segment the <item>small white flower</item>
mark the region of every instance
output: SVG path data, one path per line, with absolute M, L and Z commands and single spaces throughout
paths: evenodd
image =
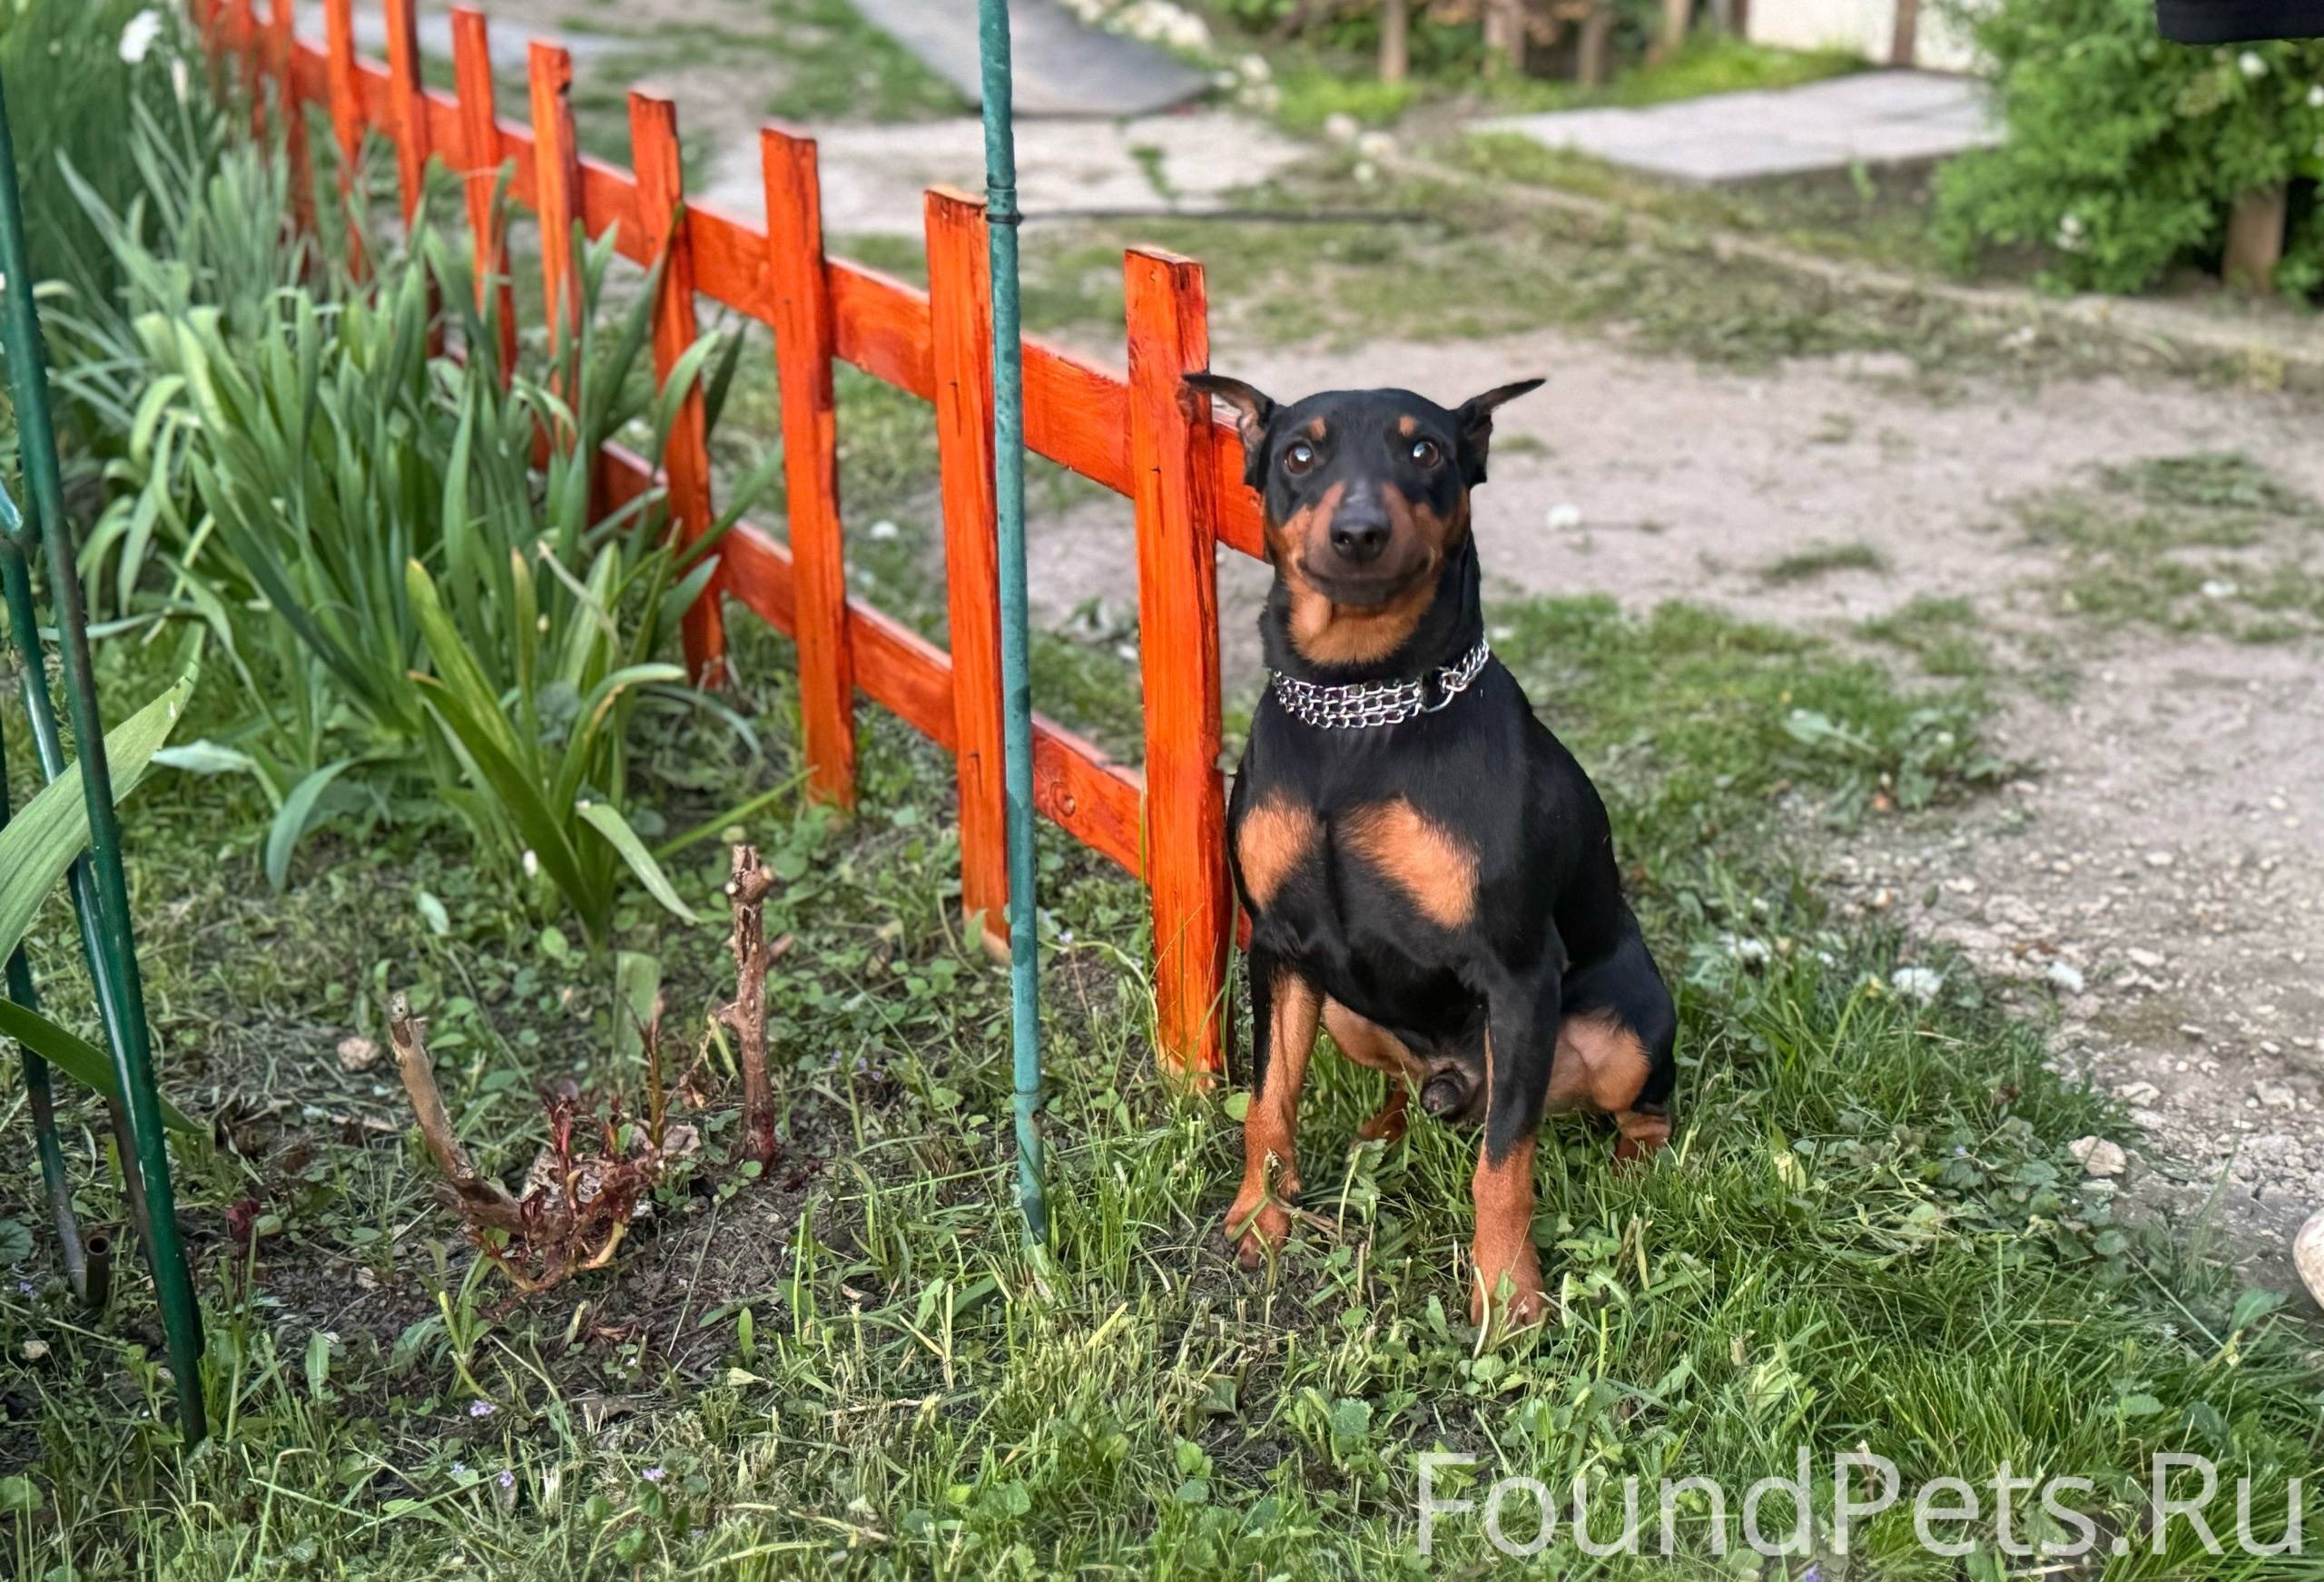
M 1351 173 L 1354 181 L 1361 185 L 1369 186 L 1374 184 L 1378 178 L 1378 168 L 1369 161 L 1361 161 L 1354 168 Z
M 1772 953 L 1769 945 L 1764 940 L 1756 938 L 1728 933 L 1721 938 L 1731 958 L 1746 965 L 1760 965 L 1769 960 Z
M 1245 80 L 1254 82 L 1267 81 L 1271 76 L 1271 67 L 1264 57 L 1256 54 L 1246 54 L 1239 58 L 1236 64 L 1236 70 Z
M 2204 581 L 2201 585 L 2200 591 L 2204 597 L 2214 600 L 2224 599 L 2235 596 L 2240 590 L 2237 584 L 2230 580 L 2214 578 Z
M 1355 148 L 1359 154 L 1369 160 L 1384 160 L 1393 156 L 1397 148 L 1396 141 L 1392 134 L 1382 131 L 1373 131 L 1356 138 Z
M 162 31 L 163 21 L 158 10 L 149 8 L 141 11 L 132 17 L 123 29 L 119 44 L 119 57 L 123 62 L 132 65 L 143 63 Z
M 1890 987 L 1899 997 L 1917 1003 L 1926 1003 L 1934 999 L 1943 986 L 1945 975 L 1931 968 L 1915 967 L 1897 968 L 1891 977 Z
M 1344 112 L 1334 112 L 1325 117 L 1322 129 L 1325 137 L 1334 142 L 1353 142 L 1361 133 L 1361 124 L 1354 116 Z
M 2239 55 L 2237 64 L 2241 73 L 2247 79 L 2257 80 L 2268 73 L 2268 64 L 2257 52 L 2246 51 Z
M 173 57 L 170 64 L 172 87 L 174 98 L 182 104 L 187 101 L 191 86 L 189 67 L 182 57 Z
M 874 541 L 886 541 L 897 538 L 901 533 L 899 526 L 892 520 L 882 518 L 873 522 L 868 531 L 868 536 Z
M 2324 109 L 2324 84 L 2311 84 L 2306 95 L 2306 104 L 2312 109 Z
M 522 854 L 521 866 L 527 879 L 537 879 L 539 872 L 539 861 L 537 852 L 528 847 Z
M 1553 531 L 1570 531 L 1580 527 L 1583 519 L 1581 508 L 1572 503 L 1561 503 L 1551 507 L 1546 516 L 1547 526 Z

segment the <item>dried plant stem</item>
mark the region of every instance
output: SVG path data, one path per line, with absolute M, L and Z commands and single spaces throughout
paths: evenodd
M 499 1184 L 476 1169 L 455 1134 L 434 1076 L 431 1060 L 405 997 L 399 992 L 389 1002 L 389 1029 L 399 1072 L 427 1147 L 444 1179 L 454 1205 L 472 1223 L 515 1231 L 521 1227 L 523 1214 L 517 1202 Z
M 763 901 L 773 882 L 754 845 L 738 844 L 733 847 L 729 884 L 726 889 L 733 917 L 731 948 L 735 961 L 736 990 L 734 1000 L 716 1012 L 717 1017 L 735 1037 L 743 1083 L 744 1146 L 762 1165 L 771 1164 L 775 1152 L 774 1120 L 767 1063 L 765 988 L 769 959 L 763 928 Z

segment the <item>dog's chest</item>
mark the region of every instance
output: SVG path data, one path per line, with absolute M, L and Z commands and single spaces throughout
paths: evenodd
M 1462 929 L 1475 917 L 1480 856 L 1475 843 L 1451 821 L 1400 792 L 1320 800 L 1280 785 L 1262 790 L 1242 809 L 1232 835 L 1246 902 L 1256 918 L 1287 923 L 1304 933 L 1319 924 L 1338 932 L 1367 920 L 1389 923 L 1411 919 L 1445 930 Z

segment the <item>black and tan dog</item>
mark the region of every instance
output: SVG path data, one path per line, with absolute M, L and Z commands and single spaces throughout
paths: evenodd
M 1229 804 L 1230 862 L 1253 927 L 1247 963 L 1256 1028 L 1244 1177 L 1226 1225 L 1248 1264 L 1288 1233 L 1297 1103 L 1319 1023 L 1351 1059 L 1388 1074 L 1387 1101 L 1361 1134 L 1392 1140 L 1403 1134 L 1410 1088 L 1432 1115 L 1483 1124 L 1474 1192 L 1472 1319 L 1483 1323 L 1499 1302 L 1515 1324 L 1537 1322 L 1546 1308 L 1531 1232 L 1535 1138 L 1544 1110 L 1590 1106 L 1615 1117 L 1618 1160 L 1650 1153 L 1669 1137 L 1674 1006 L 1622 893 L 1604 805 L 1574 758 L 1541 722 L 1485 641 L 1469 491 L 1483 481 L 1494 408 L 1542 381 L 1504 386 L 1449 410 L 1402 389 L 1324 393 L 1283 408 L 1245 383 L 1203 373 L 1187 382 L 1237 411 L 1251 486 L 1262 494 L 1274 584 L 1261 623 L 1272 684 L 1256 712 Z

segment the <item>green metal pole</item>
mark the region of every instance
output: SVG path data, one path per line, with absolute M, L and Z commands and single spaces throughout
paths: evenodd
M 202 1347 L 200 1314 L 178 1230 L 166 1145 L 157 1099 L 113 794 L 89 649 L 74 546 L 65 517 L 45 368 L 4 88 L 0 88 L 0 329 L 15 396 L 20 453 L 31 516 L 45 550 L 67 708 L 81 769 L 91 835 L 88 896 L 94 907 L 93 978 L 104 1001 L 108 1042 L 127 1110 L 146 1212 L 145 1233 L 179 1404 L 181 1430 L 188 1445 L 206 1437 L 206 1421 L 199 1366 Z
M 1011 53 L 1007 0 L 980 0 L 982 101 L 993 319 L 995 482 L 998 510 L 1004 740 L 1004 779 L 1008 843 L 1015 1122 L 1020 1203 L 1031 1241 L 1046 1245 L 1048 1228 L 1039 1114 L 1041 1087 L 1029 653 L 1029 607 L 1023 515 L 1023 393 L 1015 154 L 1013 140 Z

